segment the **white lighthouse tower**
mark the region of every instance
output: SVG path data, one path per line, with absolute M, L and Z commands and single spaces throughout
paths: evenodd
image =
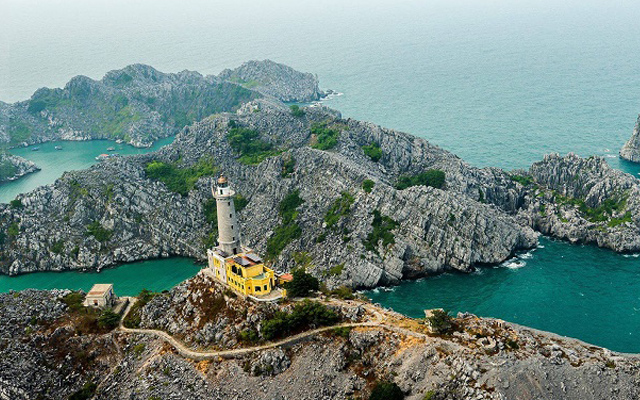
M 217 181 L 217 185 L 212 188 L 213 197 L 216 199 L 217 207 L 218 233 L 218 248 L 228 255 L 234 255 L 242 252 L 241 243 L 240 231 L 234 204 L 234 200 L 235 192 L 230 188 L 226 177 L 221 175 Z

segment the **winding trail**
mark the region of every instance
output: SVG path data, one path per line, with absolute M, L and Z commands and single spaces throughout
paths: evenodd
M 136 298 L 129 298 L 129 303 L 120 321 L 119 330 L 126 333 L 147 334 L 153 335 L 163 340 L 173 346 L 180 355 L 186 358 L 198 361 L 222 358 L 234 358 L 255 352 L 278 347 L 294 345 L 320 333 L 334 330 L 340 328 L 369 327 L 374 328 L 385 329 L 390 331 L 421 338 L 430 338 L 430 336 L 403 328 L 384 324 L 382 321 L 382 315 L 376 311 L 374 313 L 378 320 L 367 322 L 346 323 L 319 328 L 303 332 L 276 342 L 273 342 L 258 346 L 237 349 L 213 351 L 200 351 L 192 350 L 183 343 L 167 333 L 163 331 L 152 329 L 127 328 L 122 324 L 125 318 L 136 301 Z

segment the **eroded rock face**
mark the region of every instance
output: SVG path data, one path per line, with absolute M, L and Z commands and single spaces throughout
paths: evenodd
M 298 72 L 289 67 L 269 60 L 249 62 L 233 71 L 227 70 L 219 76 L 205 76 L 193 71 L 184 71 L 177 73 L 163 73 L 147 65 L 137 64 L 109 72 L 99 82 L 84 76 L 73 77 L 63 89 L 42 88 L 35 92 L 30 100 L 10 104 L 0 103 L 0 142 L 15 146 L 21 143 L 31 144 L 54 140 L 121 139 L 137 147 L 149 147 L 155 140 L 176 134 L 185 126 L 215 113 L 235 110 L 246 102 L 266 95 L 280 101 L 310 101 L 319 99 L 322 95 L 315 76 Z
M 9 153 L 4 152 L 0 154 L 0 183 L 16 180 L 23 176 L 41 169 L 34 163 L 21 157 L 9 154 Z
M 248 88 L 253 88 L 259 92 L 285 102 L 310 102 L 318 100 L 325 96 L 318 86 L 318 79 L 314 74 L 299 72 L 288 66 L 276 63 L 270 60 L 259 61 L 253 60 L 244 63 L 239 67 L 232 70 L 226 69 L 219 74 L 218 78 L 232 82 L 236 82 Z
M 153 335 L 118 332 L 78 334 L 74 320 L 61 299 L 68 291 L 26 291 L 0 294 L 0 398 L 15 400 L 40 398 L 67 399 L 91 383 L 96 383 L 89 393 L 98 399 L 203 398 L 267 400 L 284 398 L 307 399 L 328 399 L 367 398 L 377 381 L 395 382 L 410 400 L 435 399 L 521 399 L 560 398 L 569 400 L 634 399 L 640 397 L 640 357 L 616 353 L 571 339 L 493 319 L 480 318 L 469 314 L 457 315 L 456 324 L 461 329 L 443 336 L 425 336 L 419 322 L 370 305 L 352 301 L 335 307 L 364 307 L 385 319 L 396 320 L 408 329 L 364 327 L 325 332 L 279 347 L 255 350 L 243 355 L 204 361 L 188 360 L 178 355 L 173 348 Z M 226 310 L 225 304 L 207 303 L 200 286 L 207 283 L 215 292 L 217 287 L 196 277 L 173 289 L 171 293 L 157 296 L 144 309 L 145 313 L 168 312 L 160 325 L 198 327 L 198 322 L 189 316 L 210 314 L 213 325 L 225 321 L 238 332 L 253 318 L 252 310 L 234 320 L 216 310 Z M 196 306 L 196 314 L 181 314 L 187 305 Z M 170 307 L 164 307 L 163 299 L 169 299 Z
M 620 157 L 629 161 L 634 162 L 640 162 L 640 115 L 637 121 L 633 132 L 631 137 L 620 150 Z
M 324 278 L 332 286 L 346 284 L 355 287 L 368 287 L 397 282 L 404 277 L 415 277 L 451 269 L 470 271 L 478 264 L 498 263 L 512 256 L 516 250 L 534 247 L 538 238 L 533 231 L 499 208 L 476 200 L 482 190 L 485 201 L 494 202 L 507 209 L 517 207 L 521 190 L 501 171 L 493 169 L 481 170 L 470 167 L 453 155 L 420 139 L 358 121 L 341 119 L 338 113 L 324 108 L 308 108 L 304 117 L 293 117 L 287 107 L 261 102 L 254 107 L 249 104 L 234 114 L 224 114 L 201 122 L 183 131 L 173 144 L 154 154 L 109 160 L 84 171 L 68 173 L 54 184 L 21 197 L 24 208 L 19 210 L 0 206 L 4 226 L 17 225 L 20 232 L 5 243 L 2 270 L 12 274 L 37 270 L 77 268 L 100 268 L 120 262 L 172 255 L 184 255 L 202 259 L 205 252 L 205 240 L 214 227 L 204 217 L 203 206 L 210 197 L 211 177 L 202 178 L 186 197 L 170 192 L 164 184 L 147 178 L 143 167 L 152 160 L 170 162 L 179 160 L 186 168 L 204 157 L 213 159 L 229 178 L 237 192 L 249 200 L 248 206 L 239 213 L 245 243 L 263 254 L 267 254 L 267 242 L 281 221 L 277 211 L 283 198 L 297 189 L 304 203 L 299 207 L 297 221 L 302 233 L 274 260 L 277 268 L 286 270 L 294 266 L 293 253 L 304 252 L 311 256 L 313 273 Z M 262 138 L 272 142 L 285 151 L 256 165 L 247 165 L 239 162 L 226 140 L 230 119 L 237 125 L 259 131 Z M 420 171 L 434 167 L 445 171 L 447 181 L 444 190 L 421 186 L 399 191 L 393 187 L 398 175 Z M 310 125 L 321 120 L 341 130 L 338 146 L 330 152 L 310 148 Z M 381 241 L 367 249 L 365 244 L 373 230 L 374 210 L 395 220 L 399 224 L 393 231 L 393 242 L 383 246 Z M 330 228 L 325 225 L 325 214 L 343 191 L 354 197 L 349 210 Z M 376 163 L 364 154 L 360 146 L 379 141 L 385 157 Z M 88 226 L 96 222 L 113 232 L 106 241 L 87 235 Z M 294 172 L 283 177 L 283 162 L 295 159 Z M 370 194 L 361 187 L 366 178 L 376 182 Z M 53 252 L 54 244 L 62 242 L 63 251 Z

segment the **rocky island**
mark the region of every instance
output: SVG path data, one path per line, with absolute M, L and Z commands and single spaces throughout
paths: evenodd
M 98 108 L 92 120 L 78 114 L 77 95 L 93 104 L 120 94 L 134 98 L 135 90 L 165 93 L 141 109 L 140 118 L 123 124 L 131 134 L 143 126 L 162 127 L 128 139 L 139 145 L 179 130 L 174 142 L 154 153 L 109 159 L 83 171 L 69 172 L 52 184 L 18 196 L 13 203 L 0 205 L 0 272 L 12 275 L 36 271 L 93 270 L 138 260 L 179 255 L 202 259 L 217 237 L 217 210 L 210 193 L 213 182 L 223 172 L 234 184 L 236 209 L 245 241 L 281 271 L 301 270 L 323 283 L 321 290 L 307 293 L 314 299 L 290 299 L 275 303 L 256 303 L 234 293 L 202 273 L 163 293 L 142 292 L 126 309 L 124 318 L 82 306 L 84 294 L 67 290 L 10 292 L 0 298 L 0 399 L 43 398 L 101 399 L 218 398 L 253 399 L 366 399 L 377 391 L 413 399 L 634 398 L 640 396 L 640 358 L 497 320 L 460 313 L 455 319 L 437 310 L 424 319 L 412 319 L 356 298 L 350 288 L 368 288 L 453 270 L 467 272 L 504 261 L 520 251 L 535 247 L 540 234 L 627 252 L 640 250 L 638 180 L 609 167 L 602 158 L 549 155 L 525 172 L 475 167 L 421 138 L 346 117 L 324 106 L 289 106 L 282 101 L 310 101 L 322 96 L 316 77 L 267 61 L 251 62 L 213 78 L 194 73 L 164 74 L 142 65 L 110 73 L 100 82 L 78 77 L 54 95 L 67 100 L 30 113 L 29 104 L 3 105 L 5 141 L 12 143 L 11 128 L 20 117 L 36 126 L 40 117 L 69 127 L 91 121 L 113 121 L 112 108 Z M 170 92 L 182 99 L 192 90 L 203 93 L 183 127 L 175 121 Z M 58 139 L 67 129 L 48 122 L 28 137 L 32 141 Z M 174 118 L 156 125 L 160 114 Z M 76 83 L 92 89 L 75 93 Z M 99 128 L 95 136 L 111 134 Z
M 631 137 L 620 150 L 620 157 L 626 160 L 633 162 L 640 162 L 640 116 L 639 116 L 635 126 Z

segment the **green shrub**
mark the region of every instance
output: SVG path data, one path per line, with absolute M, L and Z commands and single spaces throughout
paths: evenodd
M 340 276 L 344 268 L 345 263 L 341 263 L 332 267 L 323 274 L 326 276 Z
M 447 334 L 451 333 L 454 329 L 453 319 L 452 318 L 447 311 L 439 310 L 433 310 L 431 316 L 427 318 L 431 327 L 432 331 L 437 334 Z
M 305 111 L 302 109 L 297 105 L 291 105 L 290 107 L 291 115 L 293 115 L 295 117 L 301 117 L 305 115 Z
M 19 224 L 16 222 L 12 222 L 7 229 L 7 234 L 9 237 L 13 237 L 17 236 L 20 232 Z
M 372 190 L 375 184 L 375 183 L 373 180 L 369 179 L 365 179 L 362 184 L 362 186 L 363 190 L 367 193 L 371 193 Z
M 443 188 L 445 181 L 445 174 L 442 170 L 430 169 L 425 172 L 412 176 L 405 175 L 398 178 L 396 185 L 396 189 L 401 190 L 411 187 L 416 186 L 428 186 L 436 188 Z
M 213 176 L 220 170 L 214 164 L 213 159 L 208 157 L 203 157 L 193 167 L 179 167 L 177 163 L 167 163 L 159 161 L 153 161 L 146 166 L 145 171 L 147 176 L 152 179 L 158 180 L 164 183 L 170 191 L 176 192 L 184 196 L 195 187 L 196 182 L 202 177 L 207 176 Z
M 352 329 L 351 327 L 338 327 L 340 328 L 335 328 L 332 332 L 334 335 L 345 338 L 345 339 L 349 339 L 350 333 Z
M 260 135 L 257 131 L 246 128 L 235 126 L 228 131 L 227 139 L 232 149 L 240 154 L 239 161 L 244 164 L 253 165 L 261 163 L 264 159 L 278 154 L 279 152 L 272 144 L 261 139 Z
M 280 311 L 275 314 L 273 318 L 263 321 L 261 327 L 261 333 L 266 340 L 271 340 L 286 336 L 306 329 L 333 325 L 339 321 L 339 316 L 332 310 L 320 303 L 308 300 L 304 300 L 303 302 L 296 304 L 290 313 Z
M 66 304 L 70 311 L 75 312 L 84 309 L 83 303 L 85 296 L 79 292 L 71 292 L 62 298 L 62 302 Z
M 383 154 L 379 144 L 373 142 L 369 145 L 362 146 L 362 148 L 364 152 L 372 161 L 377 162 L 382 158 Z
M 404 400 L 404 395 L 402 391 L 396 383 L 392 382 L 378 382 L 373 388 L 368 400 Z
M 426 392 L 423 398 L 423 400 L 433 400 L 436 394 L 434 390 L 430 390 Z
M 297 268 L 292 271 L 293 280 L 291 282 L 287 282 L 284 286 L 287 291 L 288 297 L 307 297 L 313 292 L 319 290 L 320 286 L 318 279 L 306 272 L 304 268 Z
M 524 186 L 528 186 L 534 183 L 534 179 L 530 176 L 521 175 L 513 174 L 515 175 L 510 175 L 510 179 L 515 182 L 519 183 Z
M 87 226 L 86 236 L 93 236 L 97 241 L 102 242 L 109 241 L 113 234 L 113 231 L 105 228 L 101 225 L 99 221 L 95 221 Z
M 23 206 L 23 205 L 20 199 L 13 199 L 15 200 L 11 200 L 10 203 L 11 208 L 18 209 L 22 208 Z
M 281 202 L 279 206 L 279 213 L 282 219 L 282 223 L 274 229 L 274 233 L 267 241 L 267 259 L 275 259 L 288 244 L 302 235 L 302 230 L 295 221 L 298 214 L 296 208 L 305 202 L 299 195 L 299 191 L 295 190 L 286 196 Z
M 336 199 L 325 215 L 324 220 L 328 228 L 332 228 L 340 219 L 340 218 L 349 214 L 350 208 L 355 200 L 353 196 L 349 192 L 343 191 L 338 199 Z
M 69 398 L 69 400 L 86 400 L 91 398 L 94 396 L 97 389 L 97 384 L 90 382 L 86 382 L 81 389 L 73 393 Z
M 104 310 L 100 315 L 98 319 L 98 326 L 104 329 L 111 330 L 115 328 L 119 325 L 120 319 L 120 315 L 110 310 Z
M 65 242 L 63 240 L 59 240 L 59 241 L 54 242 L 51 248 L 51 251 L 56 254 L 62 254 L 64 247 Z
M 129 312 L 125 318 L 123 322 L 124 326 L 131 328 L 139 328 L 141 320 L 141 309 L 158 294 L 154 293 L 146 289 L 142 289 L 137 297 L 137 301 L 134 303 Z
M 0 179 L 7 179 L 13 177 L 17 172 L 17 167 L 11 163 L 8 159 L 3 160 L 5 161 L 0 162 Z
M 341 132 L 337 129 L 327 127 L 326 123 L 314 123 L 311 127 L 311 132 L 315 139 L 311 145 L 312 148 L 322 150 L 328 150 L 333 148 L 338 144 L 337 140 Z
M 285 178 L 288 177 L 294 172 L 295 168 L 296 162 L 295 158 L 289 155 L 284 161 L 283 164 L 282 168 L 281 177 Z
M 345 300 L 352 300 L 356 297 L 353 293 L 352 289 L 346 286 L 341 286 L 329 292 L 331 295 L 339 298 Z
M 363 242 L 364 245 L 367 250 L 377 253 L 378 251 L 378 245 L 381 240 L 383 245 L 385 247 L 395 243 L 395 238 L 392 231 L 400 225 L 388 216 L 383 216 L 377 209 L 372 212 L 374 217 L 372 223 L 373 230 L 372 231 Z

